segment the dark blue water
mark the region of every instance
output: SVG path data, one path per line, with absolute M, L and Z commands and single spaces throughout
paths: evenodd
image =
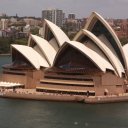
M 128 128 L 128 102 L 122 103 L 104 104 L 92 105 L 76 103 L 58 102 L 35 101 L 19 100 L 4 99 L 0 99 L 0 128 Z M 6 57 L 0 57 L 0 64 L 2 64 L 10 62 L 10 58 Z
M 34 101 L 14 100 L 5 99 L 1 99 L 0 102 L 0 128 L 87 128 L 128 128 L 128 103 L 105 104 L 97 105 L 91 105 L 75 103 L 52 102 Z
M 11 61 L 11 56 L 9 55 L 0 55 L 0 73 L 2 71 L 2 67 L 1 69 L 2 65 L 7 64 L 9 64 Z

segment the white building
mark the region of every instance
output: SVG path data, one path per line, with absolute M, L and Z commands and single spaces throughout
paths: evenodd
M 7 29 L 9 20 L 7 19 L 1 19 L 0 24 L 0 28 L 3 30 Z

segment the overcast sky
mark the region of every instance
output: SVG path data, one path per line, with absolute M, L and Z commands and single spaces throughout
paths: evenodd
M 62 9 L 66 14 L 66 15 L 70 13 L 75 13 L 77 18 L 79 18 L 88 17 L 92 11 L 96 11 L 100 14 L 105 18 L 128 18 L 128 0 L 0 0 L 0 13 L 5 13 L 10 16 L 18 14 L 18 16 L 30 16 L 41 17 L 41 11 L 47 9 L 54 9 L 52 8 Z

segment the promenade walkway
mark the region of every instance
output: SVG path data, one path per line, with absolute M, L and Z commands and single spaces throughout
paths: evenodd
M 6 89 L 3 91 L 0 90 L 0 97 L 3 98 L 21 99 L 32 100 L 50 101 L 58 101 L 75 102 L 80 102 L 89 104 L 106 103 L 123 102 L 127 102 L 128 100 L 128 95 L 127 93 L 116 95 L 100 96 L 88 96 L 90 97 L 85 96 L 65 94 L 45 93 L 47 92 L 36 92 L 36 90 L 34 89 L 16 89 L 15 91 L 12 89 Z

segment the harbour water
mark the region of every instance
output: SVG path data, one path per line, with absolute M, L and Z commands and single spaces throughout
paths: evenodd
M 2 67 L 1 69 L 2 65 L 7 64 L 9 64 L 11 61 L 11 56 L 9 55 L 0 55 L 0 73 L 2 71 Z
M 0 99 L 0 128 L 128 128 L 128 102 L 121 103 L 101 104 L 93 105 L 78 103 L 58 102 L 35 101 L 28 100 L 24 100 L 4 99 Z M 8 56 L 0 56 L 0 65 L 10 62 L 10 57 Z

